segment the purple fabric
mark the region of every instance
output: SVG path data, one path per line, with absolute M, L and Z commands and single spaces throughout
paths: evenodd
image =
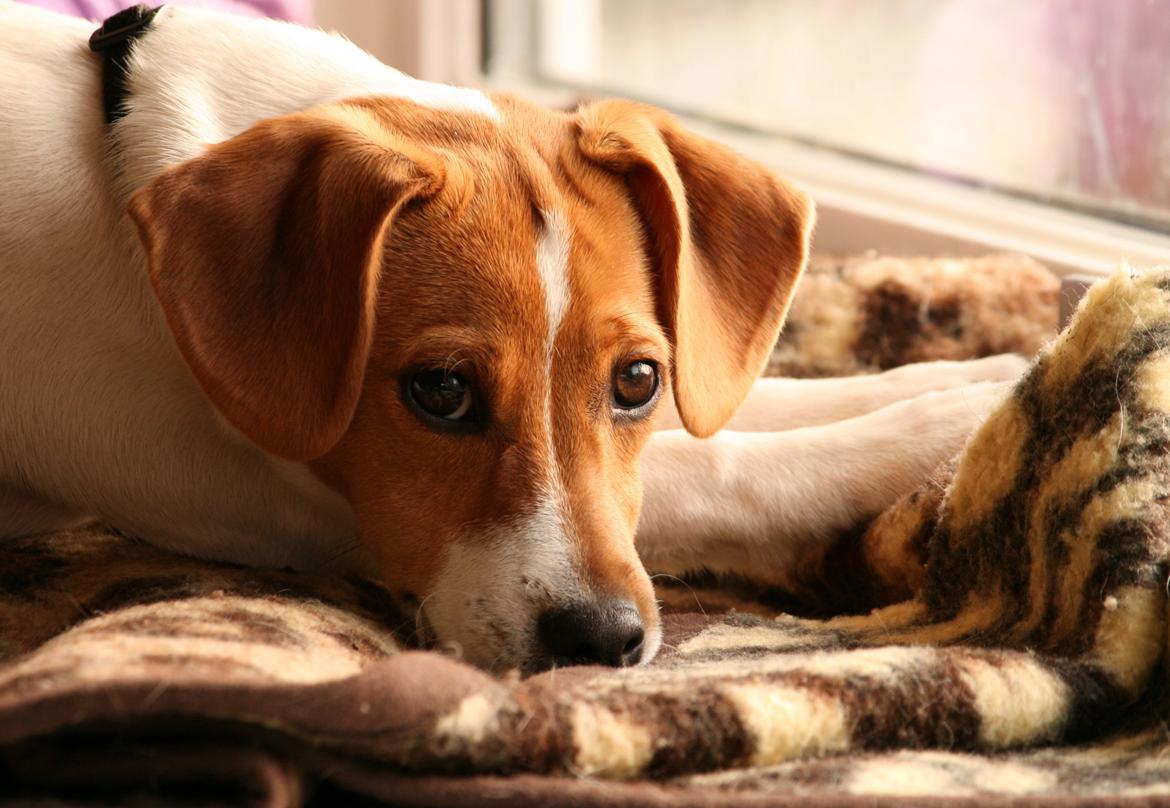
M 256 17 L 270 17 L 308 25 L 313 24 L 312 0 L 166 0 L 169 4 L 211 8 L 232 13 Z M 100 21 L 135 3 L 131 0 L 21 0 L 46 9 L 96 21 Z M 158 0 L 151 5 L 160 5 L 164 0 Z

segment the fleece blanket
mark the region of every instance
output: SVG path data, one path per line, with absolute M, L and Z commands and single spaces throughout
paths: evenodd
M 991 800 L 1021 805 L 1170 805 L 1170 732 L 1166 730 L 1167 579 L 1170 556 L 1170 272 L 1169 268 L 1140 274 L 1123 271 L 1089 291 L 1072 325 L 1050 346 L 950 467 L 843 544 L 824 574 L 863 580 L 876 609 L 822 620 L 769 613 L 765 602 L 735 612 L 704 606 L 704 590 L 675 590 L 671 600 L 699 605 L 668 610 L 666 648 L 653 664 L 638 669 L 566 668 L 527 678 L 493 678 L 436 652 L 412 649 L 413 615 L 370 582 L 248 570 L 178 558 L 95 528 L 6 544 L 0 574 L 0 782 L 7 797 L 120 802 L 130 798 L 272 804 L 724 805 L 851 805 L 982 804 Z
M 1026 256 L 1007 254 L 960 258 L 904 257 L 874 254 L 846 256 L 816 255 L 810 262 L 767 370 L 770 375 L 797 377 L 838 376 L 874 372 L 913 362 L 963 359 L 1013 351 L 1031 357 L 1052 337 L 1060 312 L 1060 280 L 1044 266 Z

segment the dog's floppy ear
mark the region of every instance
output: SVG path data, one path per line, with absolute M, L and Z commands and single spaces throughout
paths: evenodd
M 443 169 L 434 156 L 363 120 L 308 112 L 269 120 L 164 173 L 132 196 L 129 207 L 145 246 L 152 283 L 179 349 L 213 404 L 243 434 L 268 452 L 300 461 L 320 456 L 334 446 L 351 422 L 362 384 L 373 331 L 374 302 L 384 238 L 406 201 L 433 193 L 441 185 Z
M 674 346 L 674 396 L 682 420 L 688 431 L 703 438 L 718 430 L 733 414 L 760 373 L 775 341 L 805 263 L 814 214 L 810 199 L 786 185 L 761 166 L 720 145 L 683 129 L 672 116 L 655 108 L 623 100 L 607 100 L 579 109 L 579 147 L 588 158 L 625 177 L 643 218 L 656 275 L 657 313 Z

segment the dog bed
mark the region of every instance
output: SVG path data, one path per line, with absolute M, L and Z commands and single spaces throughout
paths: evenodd
M 826 574 L 864 578 L 874 611 L 819 620 L 775 613 L 774 592 L 749 601 L 740 589 L 694 585 L 666 590 L 665 649 L 651 665 L 639 669 L 565 668 L 534 676 L 494 678 L 438 653 L 411 648 L 415 616 L 370 582 L 231 567 L 179 558 L 94 527 L 7 544 L 0 574 L 0 786 L 13 799 L 49 798 L 90 803 L 165 800 L 170 803 L 470 805 L 926 805 L 1170 805 L 1170 733 L 1166 729 L 1167 579 L 1170 556 L 1170 268 L 1139 274 L 1122 271 L 1091 290 L 1073 321 L 949 466 L 854 537 L 842 537 L 841 567 L 826 561 Z

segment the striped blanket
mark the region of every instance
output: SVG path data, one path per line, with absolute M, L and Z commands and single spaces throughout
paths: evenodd
M 1120 273 L 1091 289 L 1071 327 L 1054 341 L 951 466 L 846 542 L 878 609 L 819 621 L 771 613 L 764 602 L 738 601 L 730 612 L 725 589 L 668 591 L 666 648 L 653 665 L 638 669 L 566 668 L 527 678 L 494 678 L 434 652 L 411 649 L 414 616 L 369 582 L 256 571 L 181 559 L 93 528 L 5 545 L 0 574 L 0 780 L 9 795 L 127 799 L 131 794 L 191 802 L 250 800 L 276 805 L 339 804 L 359 797 L 398 804 L 605 805 L 855 805 L 976 804 L 1009 797 L 1019 805 L 1170 805 L 1170 736 L 1166 724 L 1167 585 L 1170 527 L 1170 270 Z

